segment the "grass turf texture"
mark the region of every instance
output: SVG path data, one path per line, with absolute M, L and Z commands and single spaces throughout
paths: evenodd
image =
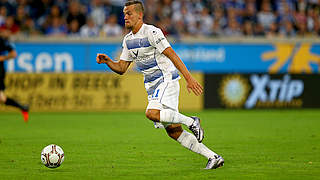
M 189 115 L 198 115 L 203 119 L 202 124 L 205 130 L 205 136 L 204 143 L 225 158 L 225 166 L 216 170 L 204 170 L 207 160 L 201 156 L 191 152 L 172 140 L 166 135 L 164 130 L 154 129 L 152 123 L 144 117 L 144 113 L 32 113 L 28 124 L 24 123 L 19 113 L 0 113 L 0 179 L 135 179 L 233 179 L 319 179 L 320 173 L 320 110 L 301 110 L 279 111 L 274 110 L 240 111 L 213 110 L 194 113 L 185 113 Z M 65 161 L 59 168 L 50 169 L 41 164 L 40 155 L 42 148 L 51 143 L 55 143 L 61 146 L 65 153 Z

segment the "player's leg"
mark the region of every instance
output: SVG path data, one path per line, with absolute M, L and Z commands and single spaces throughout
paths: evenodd
M 0 74 L 0 103 L 3 104 L 6 102 L 6 97 L 4 93 L 5 87 L 4 80 L 4 76 L 1 76 Z
M 146 113 L 147 118 L 155 122 L 167 123 L 174 124 L 183 124 L 189 127 L 189 128 L 197 138 L 200 143 L 204 139 L 203 130 L 200 125 L 200 119 L 196 117 L 189 117 L 182 114 L 177 111 L 178 108 L 179 90 L 180 89 L 178 80 L 173 82 L 163 83 L 155 90 L 155 95 L 149 98 L 149 102 Z M 163 108 L 163 104 L 164 105 L 171 108 Z
M 12 106 L 16 107 L 20 109 L 24 118 L 24 121 L 27 122 L 29 117 L 28 110 L 29 112 L 29 107 L 27 106 L 21 105 L 20 103 L 15 100 L 11 98 L 6 96 L 4 92 L 5 89 L 4 78 L 1 78 L 0 81 L 0 102 L 8 106 Z
M 4 93 L 4 92 L 0 90 L 0 102 L 1 104 L 5 104 L 5 103 L 7 99 L 7 98 Z
M 172 124 L 168 126 L 167 125 L 166 130 L 167 134 L 173 139 L 177 141 L 183 146 L 188 149 L 205 157 L 209 160 L 207 164 L 206 169 L 215 169 L 215 168 L 223 166 L 224 161 L 223 158 L 218 155 L 203 144 L 198 142 L 195 136 L 194 136 L 190 133 L 182 129 L 181 125 L 179 124 Z
M 22 111 L 27 111 L 29 110 L 28 106 L 22 105 L 17 101 L 11 98 L 6 96 L 3 92 L 4 91 L 0 91 L 0 100 L 2 103 L 3 101 L 5 105 L 9 106 L 13 106 L 18 108 Z
M 3 102 L 4 102 L 4 104 L 8 106 L 12 106 L 16 107 L 20 109 L 23 116 L 25 122 L 28 122 L 29 115 L 28 110 L 29 112 L 29 107 L 24 105 L 21 105 L 20 103 L 13 99 L 5 96 L 6 95 L 2 92 L 4 91 L 0 91 L 0 101 Z
M 146 113 L 146 117 L 151 120 L 155 122 L 161 122 L 175 124 L 183 124 L 189 127 L 189 128 L 197 138 L 200 143 L 203 140 L 204 136 L 203 130 L 200 125 L 200 119 L 197 117 L 189 117 L 182 114 L 178 112 L 171 109 L 161 109 L 163 110 L 155 109 L 147 109 Z

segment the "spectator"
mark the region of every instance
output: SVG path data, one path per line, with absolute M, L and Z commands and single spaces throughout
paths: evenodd
M 291 9 L 288 3 L 283 3 L 282 11 L 283 12 L 279 13 L 278 21 L 281 22 L 289 21 L 293 23 L 294 22 L 294 18 L 293 13 L 294 11 L 291 6 Z
M 27 0 L 16 0 L 16 7 L 20 7 L 19 6 L 23 7 L 25 14 L 27 14 L 30 18 L 30 16 L 32 17 L 31 15 L 32 11 L 30 2 Z
M 240 25 L 242 22 L 242 16 L 237 15 L 237 10 L 235 8 L 231 7 L 230 6 L 227 10 L 227 19 L 232 19 L 236 20 Z
M 219 23 L 215 25 L 219 25 L 219 28 L 225 28 L 227 25 L 227 20 L 225 16 L 224 17 L 224 13 L 223 9 L 216 9 L 214 13 L 214 17 L 213 15 L 215 21 L 218 21 L 215 23 Z
M 48 0 L 34 0 L 29 2 L 31 2 L 31 13 L 30 13 L 33 18 L 37 19 L 50 13 L 50 10 L 52 6 L 52 2 Z
M 276 23 L 274 21 L 270 26 L 269 30 L 266 32 L 266 37 L 271 38 L 273 38 L 277 36 L 278 34 L 278 27 Z
M 212 36 L 216 37 L 218 36 L 222 36 L 223 34 L 223 30 L 221 26 L 220 19 L 216 19 L 218 18 L 214 19 L 214 21 L 212 29 Z
M 243 1 L 241 0 L 227 0 L 227 2 L 225 4 L 228 15 L 228 19 L 231 14 L 232 17 L 230 18 L 234 19 L 234 18 L 236 19 L 238 23 L 242 23 L 243 19 L 242 19 L 245 7 L 245 5 Z
M 171 10 L 172 1 L 170 0 L 162 0 L 158 1 L 160 2 L 158 7 L 162 10 L 158 13 L 162 13 L 161 14 L 164 18 L 171 17 L 172 15 L 172 8 Z
M 79 23 L 79 25 L 80 27 L 84 25 L 86 23 L 86 19 L 85 15 L 81 12 L 81 8 L 79 2 L 75 1 L 72 1 L 69 5 L 69 11 L 67 15 L 67 24 L 70 24 L 72 20 L 76 19 Z
M 243 13 L 243 20 L 244 22 L 249 21 L 250 21 L 254 24 L 258 23 L 257 22 L 256 10 L 255 5 L 254 3 L 247 3 L 245 7 L 245 9 Z
M 109 1 L 111 6 L 111 13 L 109 14 L 116 14 L 118 18 L 118 23 L 122 25 L 123 27 L 124 25 L 124 20 L 123 11 L 123 7 L 125 3 L 127 0 L 108 0 L 107 2 Z
M 50 11 L 51 12 L 42 16 L 38 19 L 37 24 L 44 33 L 46 30 L 51 24 L 52 26 L 52 20 L 57 17 L 57 18 L 61 18 L 61 15 L 60 10 L 58 6 L 54 5 L 55 6 L 51 6 Z
M 303 6 L 305 6 L 303 2 L 299 3 L 299 7 L 297 4 L 298 9 L 298 13 L 297 11 L 294 16 L 295 20 L 295 24 L 298 30 L 297 31 L 297 35 L 301 36 L 305 36 L 307 32 L 307 17 L 305 11 L 305 7 Z
M 288 14 L 289 11 L 290 13 L 294 11 L 295 7 L 295 4 L 293 3 L 294 1 L 283 0 L 280 0 L 276 1 L 276 7 L 277 13 L 279 16 L 283 16 Z
M 296 33 L 294 29 L 293 24 L 291 21 L 287 20 L 281 23 L 282 25 L 280 27 L 280 31 L 279 29 L 280 36 L 287 37 L 292 37 L 296 36 Z
M 220 10 L 224 10 L 226 9 L 225 4 L 226 4 L 225 0 L 215 0 L 211 1 L 208 2 L 210 2 L 209 5 L 208 4 L 210 10 L 212 11 L 210 12 L 214 12 L 218 9 Z
M 51 23 L 47 29 L 46 28 L 45 34 L 49 36 L 62 37 L 66 36 L 67 34 L 67 28 L 65 24 L 62 19 L 63 18 L 57 17 L 53 17 Z
M 8 15 L 14 15 L 16 10 L 15 1 L 5 0 L 1 0 L 0 2 L 0 6 L 2 6 L 6 8 L 7 14 Z
M 5 6 L 0 6 L 0 25 L 1 27 L 4 23 L 5 25 L 5 20 L 7 16 L 7 10 Z
M 112 14 L 114 15 L 110 15 L 106 23 L 103 27 L 101 32 L 102 36 L 108 36 L 106 37 L 117 36 L 121 36 L 123 33 L 122 27 L 118 24 L 117 23 L 117 19 L 116 15 Z
M 53 3 L 53 5 L 58 6 L 59 10 L 60 8 L 61 14 L 62 15 L 66 14 L 66 12 L 68 9 L 68 3 L 71 1 L 65 0 L 53 0 L 54 5 Z
M 319 24 L 320 0 L 144 0 L 145 10 L 145 21 L 151 24 L 157 25 L 162 28 L 163 32 L 168 35 L 173 35 L 178 37 L 191 35 L 194 36 L 200 35 L 207 36 L 223 36 L 228 33 L 235 34 L 239 33 L 245 36 L 252 36 L 252 31 L 255 36 L 276 36 L 280 35 L 285 37 L 298 36 L 304 36 L 310 34 L 315 35 L 319 35 Z M 53 27 L 53 19 L 60 19 L 62 27 L 58 28 L 64 32 L 63 27 L 67 27 L 68 35 L 73 36 L 77 36 L 80 32 L 80 28 L 85 25 L 84 29 L 89 32 L 89 23 L 86 23 L 87 16 L 93 19 L 95 25 L 103 36 L 120 35 L 124 31 L 123 6 L 126 0 L 94 0 L 90 1 L 84 0 L 10 0 L 8 1 L 4 0 L 0 2 L 0 28 L 10 29 L 14 34 L 20 31 L 25 35 L 42 33 L 47 34 L 49 29 L 58 29 Z M 114 14 L 116 19 L 113 17 L 109 18 L 109 14 Z M 236 20 L 236 23 L 227 21 L 227 19 L 231 21 Z M 13 18 L 15 22 L 10 22 Z M 235 32 L 233 27 L 237 27 Z
M 105 22 L 107 14 L 107 13 L 104 8 L 102 3 L 101 0 L 92 0 L 90 4 L 88 12 L 89 12 L 88 15 L 92 18 L 94 22 L 98 27 L 102 27 Z
M 9 30 L 10 34 L 12 34 L 13 35 L 18 33 L 20 29 L 19 30 L 19 26 L 15 23 L 14 18 L 14 16 L 8 16 L 5 21 L 5 24 L 1 25 L 0 28 L 2 30 Z
M 32 18 L 30 17 L 26 17 L 25 23 L 24 21 L 20 28 L 21 29 L 21 33 L 26 36 L 30 36 L 39 35 L 40 33 L 35 26 L 35 24 Z
M 212 33 L 213 19 L 211 15 L 209 14 L 209 10 L 207 8 L 203 8 L 201 12 L 200 19 L 200 33 L 203 35 L 207 36 L 211 34 Z
M 15 19 L 15 23 L 18 24 L 16 25 L 20 27 L 26 20 L 26 19 L 28 16 L 25 11 L 24 7 L 22 6 L 18 6 L 16 13 Z
M 254 32 L 255 36 L 259 36 L 260 37 L 265 36 L 265 31 L 263 27 L 259 22 L 258 25 L 257 23 L 254 29 Z
M 224 35 L 228 37 L 233 37 L 240 36 L 242 35 L 238 22 L 237 23 L 236 19 L 232 18 L 234 19 L 230 18 L 228 21 L 228 25 L 227 28 L 226 28 L 224 33 L 225 33 Z
M 296 12 L 306 12 L 307 7 L 307 3 L 306 0 L 295 0 L 295 8 Z
M 315 36 L 319 36 L 320 34 L 320 19 L 319 18 L 314 21 L 314 26 L 312 32 L 313 35 Z
M 73 20 L 72 20 L 68 27 L 68 36 L 75 37 L 80 37 L 80 33 L 79 31 L 80 27 L 79 26 L 79 22 L 75 19 Z
M 227 0 L 225 4 L 226 8 L 226 9 L 233 8 L 237 11 L 237 15 L 242 14 L 242 10 L 246 9 L 245 8 L 245 4 L 243 0 Z
M 182 25 L 185 30 L 181 33 L 185 34 L 189 34 L 195 31 L 196 27 L 196 18 L 194 14 L 192 14 L 187 8 L 185 3 L 184 6 L 181 7 L 180 12 L 175 13 L 172 18 L 173 23 L 179 22 L 178 24 Z
M 297 33 L 297 35 L 301 37 L 305 36 L 309 33 L 307 33 L 307 28 L 306 23 L 299 23 L 301 24 L 297 24 L 297 30 L 298 28 Z
M 272 11 L 271 10 L 271 6 L 270 2 L 266 1 L 264 1 L 261 5 L 261 12 L 259 12 L 257 16 L 258 20 L 258 23 L 261 24 L 264 30 L 264 31 L 268 31 L 273 23 L 275 23 L 276 18 Z
M 308 32 L 312 32 L 314 29 L 315 20 L 316 22 L 318 18 L 317 17 L 315 12 L 313 8 L 308 8 L 307 11 L 307 20 L 306 18 L 307 28 Z
M 154 9 L 156 9 L 157 3 L 156 4 L 155 0 L 145 0 L 145 10 L 144 8 L 145 12 L 144 19 L 146 23 L 151 24 L 155 24 L 155 13 Z
M 243 28 L 243 35 L 248 37 L 252 37 L 254 36 L 253 23 L 252 21 L 248 20 L 247 19 L 244 23 Z
M 87 21 L 87 23 L 80 28 L 80 36 L 83 37 L 97 37 L 99 34 L 99 29 L 97 25 L 96 26 L 92 18 L 88 18 Z

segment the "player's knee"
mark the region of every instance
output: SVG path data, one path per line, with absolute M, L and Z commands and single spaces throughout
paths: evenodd
M 175 140 L 177 140 L 180 136 L 182 134 L 183 130 L 180 124 L 173 124 L 167 127 L 166 128 L 166 129 L 168 136 Z
M 146 117 L 151 120 L 157 122 L 161 121 L 160 120 L 160 110 L 150 109 L 149 108 L 146 112 Z

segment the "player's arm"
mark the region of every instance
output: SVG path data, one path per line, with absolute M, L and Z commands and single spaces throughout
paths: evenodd
M 112 71 L 116 72 L 116 73 L 121 75 L 125 73 L 129 67 L 131 63 L 131 61 L 127 61 L 121 60 L 116 62 L 111 59 L 111 58 L 104 54 L 97 54 L 96 60 L 98 64 L 106 64 Z
M 179 70 L 185 79 L 187 83 L 187 87 L 188 91 L 192 90 L 196 96 L 202 94 L 203 91 L 203 87 L 193 78 L 191 74 L 188 70 L 185 65 L 179 57 L 171 47 L 167 47 L 162 53 L 170 59 L 178 70 Z
M 0 58 L 0 62 L 1 62 L 11 59 L 16 58 L 17 54 L 18 53 L 14 50 L 10 50 L 12 51 L 9 51 L 7 55 L 1 55 Z

